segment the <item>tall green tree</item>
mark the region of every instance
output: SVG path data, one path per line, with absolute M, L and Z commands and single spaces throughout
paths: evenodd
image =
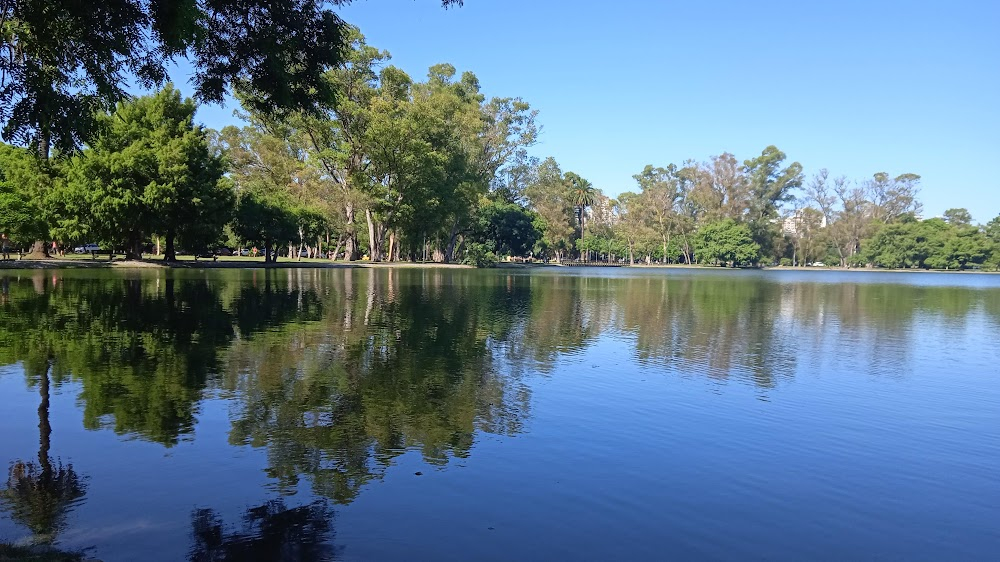
M 498 256 L 507 256 L 528 257 L 541 235 L 538 225 L 538 218 L 537 214 L 519 205 L 502 201 L 485 201 L 478 207 L 475 226 L 470 236 L 473 241 L 481 243 L 489 243 Z
M 28 150 L 0 143 L 0 232 L 4 232 L 16 243 L 23 246 L 36 240 L 48 237 L 48 226 L 45 218 L 47 214 L 36 196 L 39 184 L 48 183 L 51 179 L 40 162 Z
M 561 261 L 566 252 L 573 247 L 573 237 L 575 230 L 575 205 L 568 183 L 554 158 L 548 157 L 538 165 L 535 182 L 527 187 L 525 193 L 531 207 L 540 216 L 543 233 L 539 248 L 541 253 L 554 256 L 557 262 Z
M 732 219 L 724 220 L 706 224 L 697 231 L 698 243 L 696 247 L 695 254 L 699 262 L 734 266 L 747 265 L 758 262 L 761 247 L 754 240 L 750 229 L 747 225 L 738 223 Z
M 972 217 L 968 210 L 964 208 L 950 208 L 945 211 L 943 215 L 945 221 L 952 225 L 959 226 L 969 226 L 972 222 Z
M 680 222 L 678 204 L 684 199 L 684 193 L 678 169 L 675 164 L 670 164 L 666 168 L 647 165 L 641 173 L 632 176 L 640 186 L 644 206 L 661 240 L 663 254 L 667 255 L 667 249 L 671 242 L 671 238 Z
M 232 193 L 228 182 L 221 181 L 224 170 L 221 159 L 210 150 L 206 132 L 194 122 L 196 106 L 191 99 L 182 100 L 179 92 L 169 86 L 156 94 L 120 104 L 114 113 L 98 116 L 101 132 L 90 147 L 71 161 L 68 177 L 58 198 L 68 202 L 64 211 L 71 217 L 85 217 L 80 232 L 111 245 L 124 248 L 128 259 L 140 259 L 147 239 L 153 233 L 163 233 L 167 240 L 166 260 L 175 260 L 174 239 L 183 233 L 190 242 L 201 244 L 219 239 L 231 205 Z
M 579 225 L 580 239 L 584 237 L 587 209 L 595 203 L 598 195 L 598 190 L 594 187 L 592 183 L 574 172 L 567 172 L 563 178 L 568 184 L 570 192 L 570 199 L 575 208 L 576 217 Z
M 778 217 L 778 210 L 781 205 L 792 200 L 794 196 L 793 192 L 802 186 L 803 180 L 802 165 L 796 162 L 785 165 L 786 154 L 772 145 L 764 149 L 760 156 L 744 162 L 745 173 L 749 181 L 749 199 L 747 207 L 747 221 L 753 234 L 755 242 L 759 244 L 763 255 L 770 256 L 774 255 L 774 240 L 780 236 L 774 220 Z

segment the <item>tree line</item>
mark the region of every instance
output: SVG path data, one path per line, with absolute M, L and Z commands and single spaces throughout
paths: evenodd
M 964 209 L 951 209 L 943 219 L 919 220 L 919 175 L 877 173 L 867 180 L 853 181 L 821 171 L 807 181 L 801 165 L 773 145 L 743 162 L 730 153 L 661 167 L 647 166 L 634 176 L 638 188 L 610 198 L 580 174 L 563 170 L 553 158 L 541 160 L 528 156 L 540 133 L 536 110 L 519 97 L 485 97 L 473 72 L 458 73 L 450 63 L 432 66 L 422 82 L 391 65 L 389 54 L 368 44 L 358 28 L 343 24 L 337 26 L 341 48 L 310 94 L 310 104 L 275 105 L 273 92 L 237 87 L 243 125 L 210 130 L 196 123 L 197 102 L 183 97 L 170 84 L 154 94 L 117 103 L 113 110 L 93 110 L 76 142 L 49 142 L 36 126 L 18 145 L 0 144 L 0 227 L 15 243 L 43 256 L 53 240 L 64 246 L 92 242 L 122 251 L 132 260 L 152 252 L 174 261 L 179 250 L 202 254 L 220 248 L 259 248 L 266 261 L 302 255 L 346 260 L 463 262 L 482 266 L 509 259 L 744 266 L 824 263 L 855 266 L 942 268 L 997 267 L 1000 262 L 1000 220 L 976 227 Z
M 654 167 L 650 165 L 634 176 L 639 190 L 626 192 L 613 199 L 597 193 L 588 212 L 591 227 L 585 236 L 581 227 L 573 244 L 582 259 L 615 260 L 624 262 L 706 264 L 737 266 L 826 264 L 853 267 L 955 269 L 1000 267 L 1000 216 L 983 225 L 974 225 L 968 209 L 948 209 L 943 216 L 921 220 L 922 206 L 918 198 L 920 176 L 908 172 L 895 176 L 882 172 L 856 182 L 842 176 L 834 178 L 824 168 L 807 181 L 798 162 L 786 163 L 786 154 L 770 145 L 757 157 L 740 162 L 728 152 L 701 163 L 689 160 L 681 166 Z
M 94 135 L 81 151 L 55 151 L 52 158 L 39 158 L 35 151 L 5 144 L 0 150 L 0 197 L 4 203 L 0 225 L 24 246 L 32 240 L 93 241 L 124 250 L 128 258 L 137 258 L 162 243 L 166 260 L 175 259 L 177 244 L 192 252 L 220 246 L 259 246 L 268 262 L 277 258 L 279 248 L 353 260 L 366 256 L 373 261 L 412 259 L 451 261 L 464 254 L 463 244 L 482 221 L 483 200 L 503 191 L 537 137 L 536 112 L 520 98 L 485 98 L 475 75 L 444 64 L 433 66 L 422 83 L 387 63 L 389 54 L 369 46 L 356 28 L 348 28 L 345 61 L 322 76 L 331 93 L 315 111 L 286 112 L 279 117 L 259 109 L 252 94 L 239 94 L 246 126 L 210 131 L 195 123 L 196 104 L 169 85 L 154 95 L 119 103 L 113 112 L 97 112 Z M 527 208 L 495 207 L 495 225 L 511 219 L 534 235 Z M 534 244 L 531 240 L 503 242 L 520 253 Z

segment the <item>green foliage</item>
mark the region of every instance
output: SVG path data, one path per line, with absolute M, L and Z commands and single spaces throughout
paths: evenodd
M 753 264 L 759 259 L 760 246 L 754 241 L 749 227 L 729 218 L 702 226 L 696 234 L 697 242 L 695 256 L 700 263 L 710 263 L 726 265 L 730 265 L 734 267 Z
M 944 219 L 948 224 L 961 227 L 964 226 L 970 226 L 972 222 L 972 217 L 968 210 L 964 208 L 950 208 L 944 212 Z
M 536 247 L 541 254 L 554 256 L 558 262 L 573 246 L 576 218 L 576 203 L 573 198 L 570 186 L 554 158 L 549 157 L 539 164 L 535 182 L 527 187 L 525 193 L 531 203 L 531 207 L 539 216 L 539 230 L 544 234 Z
M 26 150 L 11 146 L 0 144 L 0 232 L 5 232 L 15 243 L 26 245 L 37 239 L 45 239 L 48 235 L 48 227 L 43 210 L 39 203 L 45 187 L 51 182 L 50 177 L 34 156 Z
M 909 220 L 885 225 L 869 240 L 865 241 L 863 255 L 868 264 L 887 268 L 964 269 L 990 264 L 995 248 L 987 232 L 975 227 L 960 225 L 961 221 L 949 222 L 937 218 L 921 221 Z
M 470 242 L 465 245 L 465 256 L 462 262 L 466 265 L 471 265 L 480 268 L 492 267 L 496 264 L 498 260 L 494 250 L 492 241 L 488 241 L 484 243 L 478 242 Z
M 78 238 L 86 236 L 115 247 L 125 247 L 128 257 L 139 258 L 147 237 L 155 232 L 167 235 L 169 260 L 174 236 L 179 234 L 195 247 L 220 239 L 223 226 L 228 220 L 232 199 L 230 183 L 221 181 L 224 169 L 221 159 L 210 152 L 206 133 L 193 122 L 195 106 L 191 100 L 182 100 L 178 91 L 169 87 L 156 94 L 119 105 L 114 114 L 98 116 L 102 131 L 90 147 L 70 162 L 67 180 L 56 197 L 63 202 L 63 215 L 59 217 L 59 223 L 72 225 L 72 231 L 63 230 L 63 234 Z
M 290 110 L 314 110 L 320 102 L 334 98 L 335 86 L 322 78 L 325 71 L 344 61 L 342 45 L 346 31 L 344 22 L 324 3 L 311 0 L 211 0 L 103 0 L 99 2 L 80 2 L 76 0 L 14 0 L 0 3 L 0 120 L 4 125 L 4 137 L 20 143 L 39 145 L 42 156 L 47 158 L 49 141 L 66 152 L 92 137 L 94 122 L 90 117 L 96 109 L 110 107 L 126 98 L 125 85 L 134 76 L 144 88 L 165 82 L 169 64 L 180 55 L 193 66 L 192 80 L 199 102 L 221 102 L 229 86 L 234 86 L 251 108 L 260 113 L 282 114 Z M 442 0 L 443 5 L 461 2 Z M 248 21 L 268 23 L 252 26 Z
M 801 187 L 803 181 L 802 166 L 798 162 L 794 162 L 783 168 L 782 167 L 787 155 L 772 145 L 764 149 L 760 156 L 744 162 L 745 172 L 749 181 L 750 196 L 749 207 L 749 219 L 752 223 L 775 217 L 779 205 L 792 199 L 792 190 Z
M 298 235 L 296 225 L 297 221 L 296 212 L 286 197 L 279 193 L 251 191 L 246 191 L 239 196 L 233 223 L 233 230 L 237 237 L 249 245 L 258 245 L 264 250 L 266 259 L 276 260 L 276 256 L 269 253 L 279 244 L 295 239 Z
M 483 201 L 477 211 L 470 239 L 480 243 L 491 242 L 493 251 L 502 256 L 510 256 L 527 257 L 542 235 L 537 224 L 538 218 L 537 214 L 517 204 L 500 201 Z

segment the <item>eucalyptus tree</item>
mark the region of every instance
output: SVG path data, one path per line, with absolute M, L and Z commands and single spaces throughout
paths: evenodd
M 661 240 L 663 256 L 667 255 L 672 235 L 678 222 L 679 215 L 677 206 L 684 196 L 677 166 L 671 163 L 666 168 L 647 165 L 642 172 L 633 176 L 640 187 L 644 205 L 649 217 L 654 223 Z
M 430 67 L 426 82 L 414 86 L 413 107 L 420 133 L 431 148 L 440 167 L 441 178 L 426 191 L 426 201 L 437 203 L 439 210 L 438 220 L 448 229 L 443 232 L 444 238 L 443 258 L 447 263 L 454 259 L 460 234 L 470 229 L 476 206 L 487 192 L 497 167 L 504 164 L 506 157 L 503 153 L 506 137 L 494 132 L 485 144 L 484 132 L 500 124 L 486 121 L 488 114 L 481 109 L 486 97 L 481 92 L 478 79 L 473 72 L 463 72 L 457 81 L 455 67 L 449 64 L 441 64 Z M 426 221 L 411 221 L 411 234 L 417 235 L 426 228 Z M 423 214 L 434 221 L 433 214 Z
M 872 206 L 872 220 L 885 224 L 892 222 L 905 215 L 918 215 L 923 208 L 917 197 L 919 189 L 920 176 L 916 174 L 906 173 L 893 177 L 884 172 L 878 172 L 870 179 L 865 182 L 865 189 Z
M 513 203 L 522 203 L 524 190 L 531 181 L 539 162 L 537 158 L 528 155 L 527 149 L 537 143 L 542 128 L 536 122 L 538 111 L 533 109 L 522 98 L 493 98 L 481 105 L 482 119 L 482 129 L 479 134 L 479 147 L 475 159 L 478 172 L 483 180 L 488 183 L 491 197 Z
M 557 262 L 561 260 L 566 251 L 572 248 L 575 225 L 575 202 L 571 195 L 569 184 L 555 159 L 549 156 L 539 164 L 535 182 L 526 188 L 525 194 L 530 202 L 530 207 L 540 216 L 543 229 L 543 234 L 540 244 L 542 252 L 554 254 Z
M 946 210 L 943 214 L 945 221 L 952 225 L 959 226 L 968 226 L 972 224 L 972 217 L 969 211 L 964 208 L 951 208 Z
M 698 209 L 697 215 L 700 224 L 728 218 L 744 221 L 748 213 L 750 184 L 744 169 L 733 154 L 727 153 L 712 157 L 709 163 L 695 165 L 693 172 L 694 184 L 691 195 L 692 201 Z
M 642 195 L 631 192 L 625 192 L 620 194 L 614 202 L 615 212 L 618 218 L 614 231 L 617 237 L 625 242 L 630 266 L 634 264 L 636 254 L 644 241 L 654 236 L 654 231 L 649 225 L 649 212 L 645 204 L 646 200 Z
M 227 126 L 215 137 L 217 150 L 225 156 L 236 197 L 232 229 L 240 242 L 260 246 L 266 262 L 277 260 L 277 247 L 297 241 L 301 243 L 305 236 L 306 224 L 316 203 L 315 194 L 317 179 L 315 171 L 303 161 L 301 148 L 283 138 L 270 134 L 258 122 L 242 128 Z M 315 233 L 309 228 L 310 237 Z
M 802 186 L 803 180 L 802 165 L 796 162 L 785 165 L 786 154 L 772 145 L 765 148 L 759 156 L 744 162 L 744 172 L 748 180 L 747 223 L 750 227 L 756 243 L 760 244 L 762 255 L 774 255 L 774 239 L 780 235 L 776 226 L 779 207 L 794 198 L 794 191 Z
M 360 242 L 356 225 L 357 215 L 365 197 L 364 183 L 370 162 L 365 144 L 370 125 L 371 105 L 374 99 L 381 94 L 381 68 L 390 58 L 389 53 L 369 45 L 358 28 L 351 26 L 346 29 L 342 62 L 325 73 L 324 78 L 338 94 L 334 97 L 327 98 L 317 112 L 296 114 L 285 122 L 308 148 L 306 156 L 309 162 L 322 172 L 324 179 L 331 181 L 339 192 L 336 201 L 342 209 L 343 239 L 347 260 L 354 260 L 360 258 Z M 398 73 L 390 72 L 387 76 L 403 79 Z

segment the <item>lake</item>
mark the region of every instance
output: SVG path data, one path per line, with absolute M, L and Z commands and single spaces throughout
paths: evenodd
M 19 544 L 45 542 L 101 560 L 659 560 L 668 559 L 987 560 L 1000 551 L 1000 275 L 586 268 L 504 270 L 347 268 L 268 270 L 0 270 L 0 463 L 6 471 L 0 496 L 0 539 Z

